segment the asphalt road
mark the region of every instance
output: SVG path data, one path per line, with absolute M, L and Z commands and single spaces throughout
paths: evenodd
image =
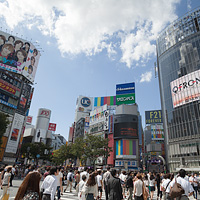
M 9 188 L 10 196 L 9 200 L 13 200 L 14 199 L 19 187 L 21 184 L 23 180 L 13 180 L 13 187 L 11 187 Z M 66 193 L 63 193 L 62 197 L 61 195 L 61 200 L 78 200 L 78 197 L 74 189 L 73 188 L 72 193 L 69 192 L 69 188 Z M 154 198 L 152 198 L 156 200 L 157 199 L 156 196 L 157 192 L 155 190 L 154 194 Z M 105 196 L 103 191 L 103 193 L 102 200 L 105 200 Z M 200 200 L 200 195 L 198 195 L 198 200 Z M 192 200 L 194 200 L 194 198 L 192 197 L 189 198 Z M 2 194 L 2 190 L 0 190 L 0 195 Z M 64 187 L 65 189 L 65 186 Z

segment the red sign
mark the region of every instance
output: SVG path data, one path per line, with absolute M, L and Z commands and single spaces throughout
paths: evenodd
M 31 116 L 27 116 L 27 121 L 26 122 L 31 124 L 32 122 L 33 117 Z
M 16 94 L 16 91 L 20 91 L 20 89 L 19 89 L 14 86 L 13 86 L 5 81 L 1 80 L 0 81 L 0 88 L 14 95 Z
M 48 130 L 51 131 L 56 131 L 56 124 L 52 123 L 49 123 L 49 127 Z

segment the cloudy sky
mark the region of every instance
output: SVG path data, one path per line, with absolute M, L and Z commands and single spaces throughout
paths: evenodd
M 156 60 L 156 48 L 155 41 L 160 31 L 168 25 L 172 21 L 195 8 L 200 6 L 199 0 L 87 0 L 10 0 L 0 0 L 0 10 L 1 24 L 0 29 L 16 36 L 32 41 L 41 52 L 41 56 L 35 80 L 35 90 L 29 115 L 34 117 L 33 124 L 36 120 L 37 114 L 39 108 L 47 108 L 52 110 L 51 122 L 57 123 L 57 132 L 67 138 L 70 125 L 74 122 L 76 99 L 79 95 L 83 95 L 93 97 L 115 95 L 115 84 L 132 82 L 136 82 L 136 101 L 139 106 L 139 110 L 142 116 L 144 125 L 145 110 L 161 109 L 158 81 L 155 77 L 154 64 Z

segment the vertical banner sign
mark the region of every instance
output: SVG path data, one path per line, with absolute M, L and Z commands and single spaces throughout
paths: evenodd
M 7 145 L 6 150 L 5 152 L 10 153 L 14 153 L 14 155 L 17 151 L 17 149 L 21 133 L 23 126 L 24 118 L 25 118 L 24 116 L 17 113 L 15 113 L 11 129 Z
M 54 123 L 49 123 L 49 125 L 48 130 L 51 131 L 56 131 L 56 124 Z

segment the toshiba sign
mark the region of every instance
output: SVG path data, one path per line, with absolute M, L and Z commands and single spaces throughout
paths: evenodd
M 171 89 L 172 99 L 173 103 L 173 107 L 175 108 L 182 105 L 199 100 L 200 98 L 200 70 L 196 70 L 198 71 L 193 72 L 175 80 L 170 83 Z

